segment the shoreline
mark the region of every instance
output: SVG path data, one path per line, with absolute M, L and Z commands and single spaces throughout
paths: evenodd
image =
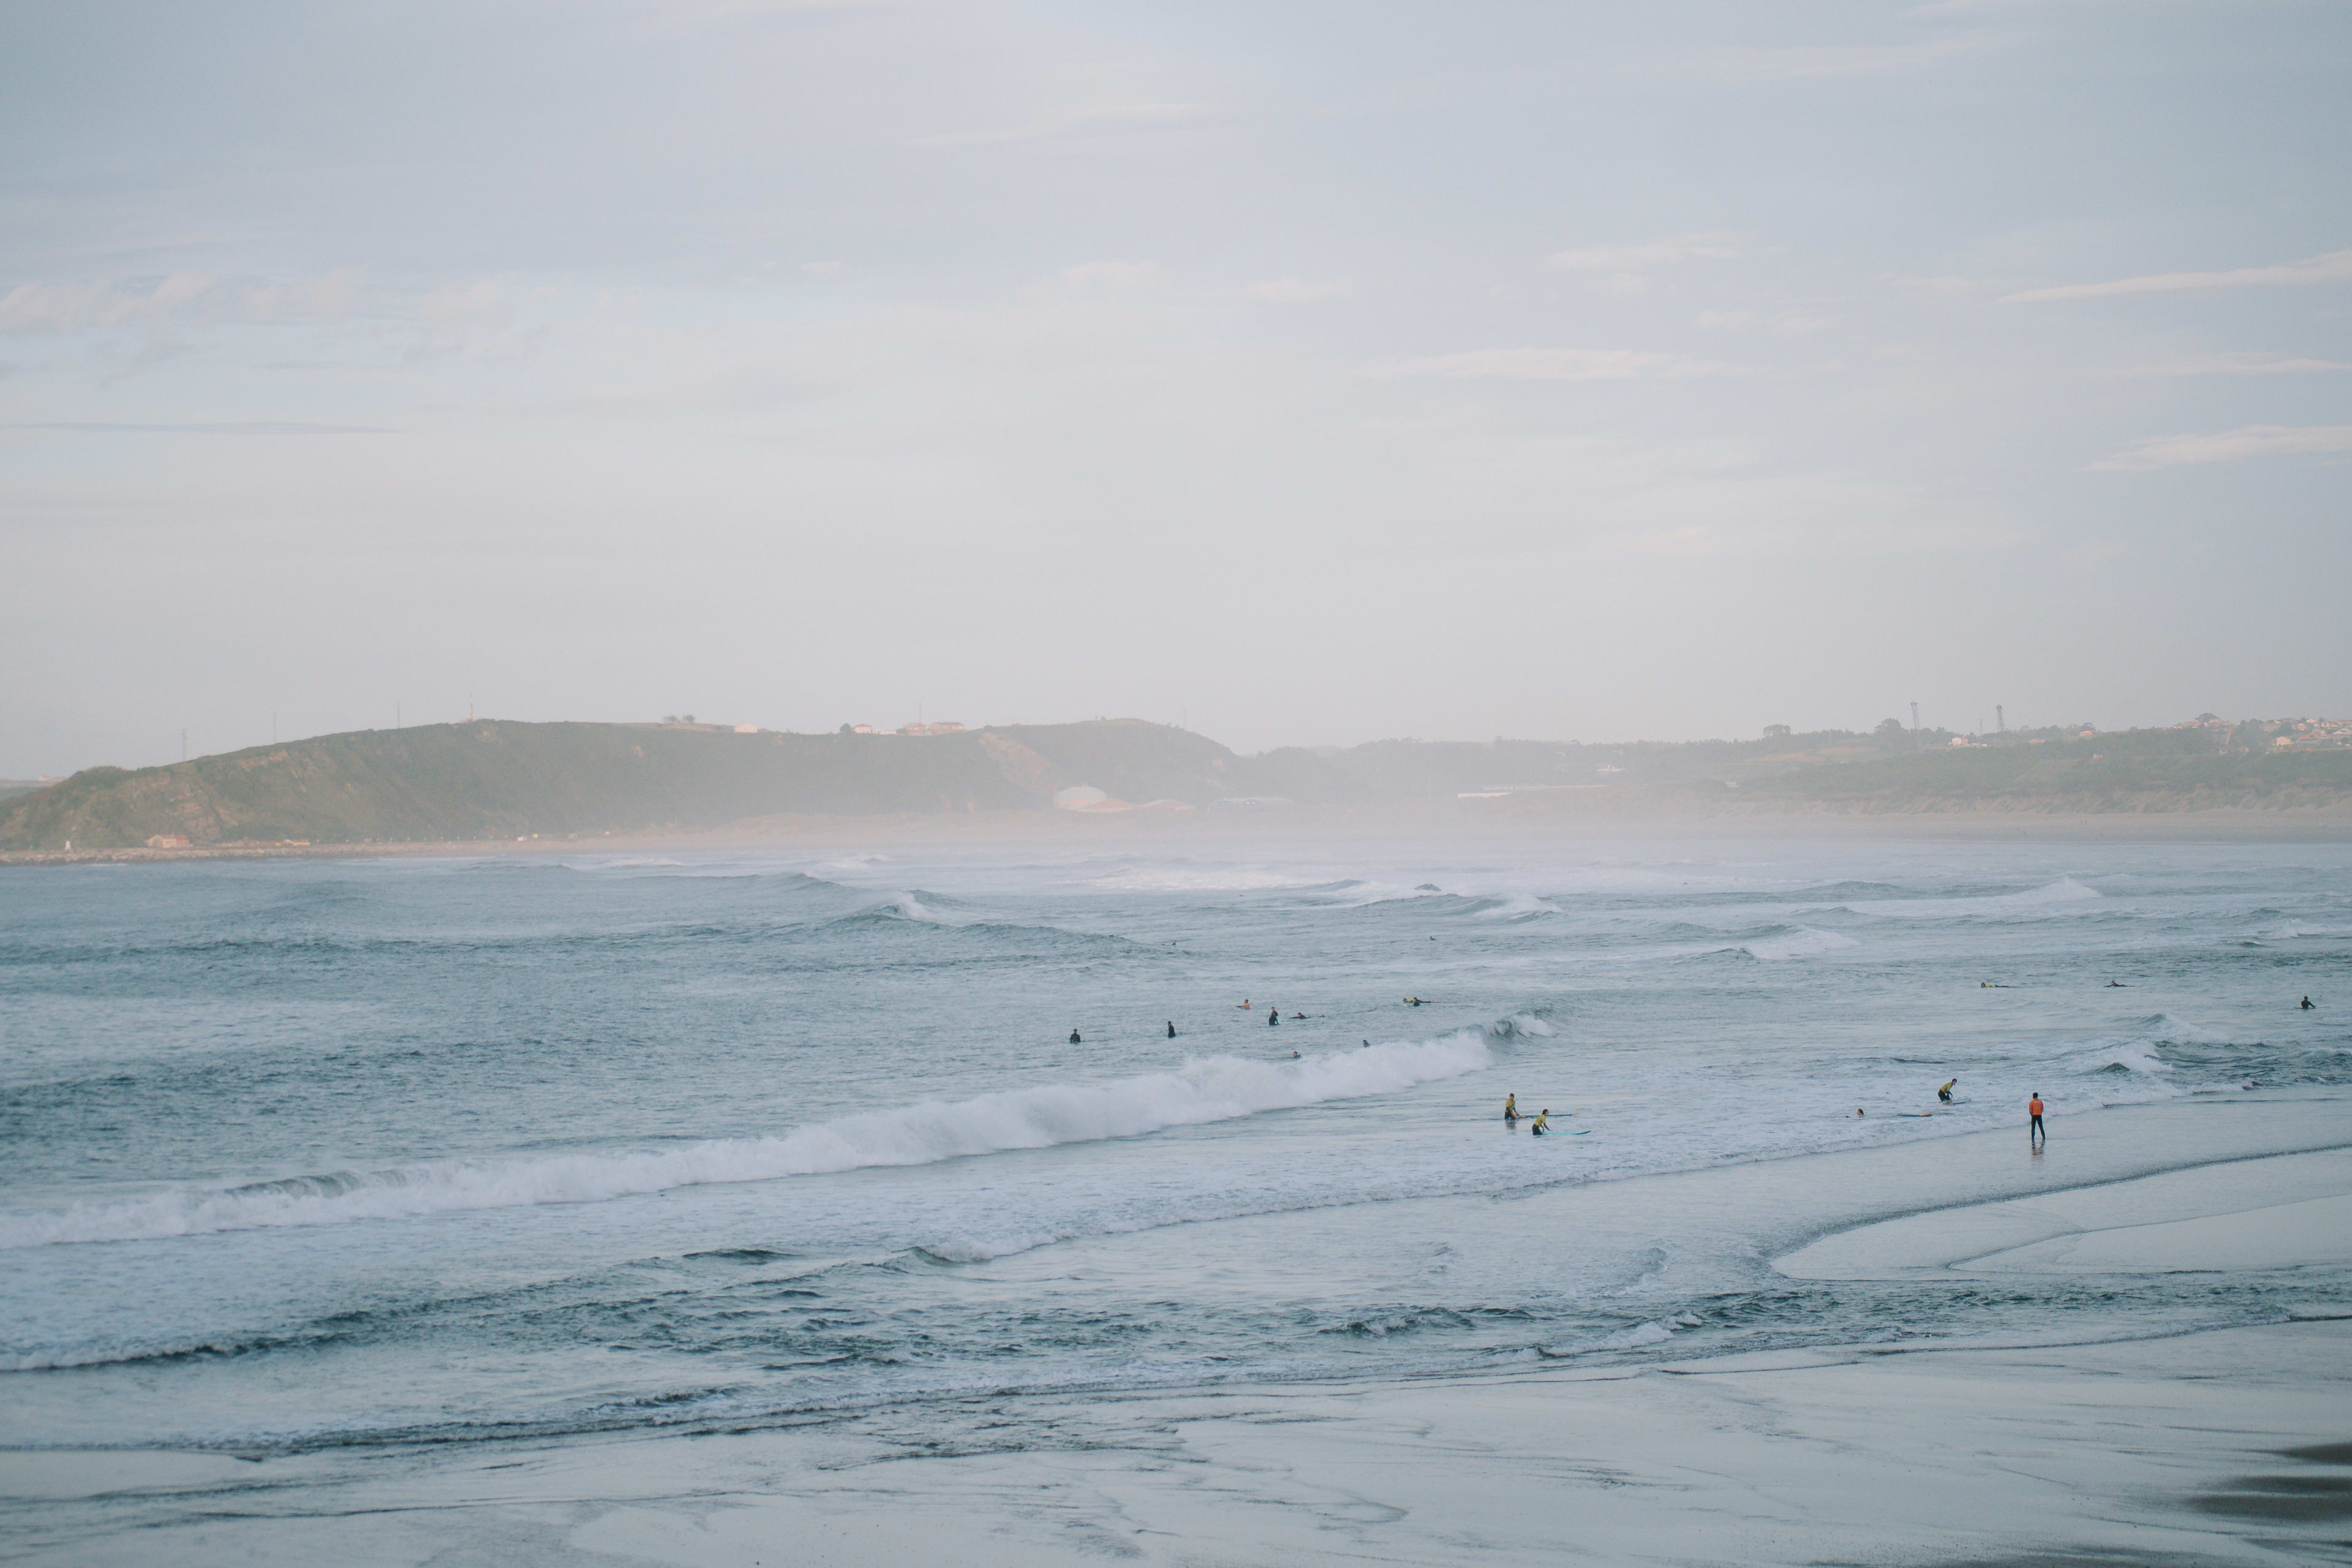
M 583 1561 L 683 1567 L 777 1563 L 892 1565 L 908 1559 L 909 1497 L 958 1521 L 952 1561 L 977 1564 L 1459 1563 L 1925 1563 L 1972 1568 L 2273 1563 L 2341 1552 L 2352 1501 L 2352 1300 L 2342 1312 L 2106 1336 L 2097 1318 L 1928 1342 L 1894 1340 L 1317 1378 L 1077 1392 L 1000 1390 L 660 1429 L 246 1452 L 112 1447 L 0 1450 L 0 1515 L 26 1560 L 105 1563 Z M 2340 1279 L 2346 1247 L 2330 1222 L 2352 1198 L 2352 1117 L 2336 1091 L 2277 1099 L 2181 1100 L 2067 1118 L 2057 1129 L 2069 1168 L 2012 1167 L 2014 1129 L 1633 1179 L 1637 1184 L 1732 1184 L 1760 1214 L 1786 1206 L 1775 1185 L 1867 1187 L 1874 1201 L 1831 1205 L 1828 1226 L 1762 1226 L 1772 1268 L 1798 1279 L 1908 1279 L 1966 1289 L 2002 1279 L 2180 1273 L 2233 1279 L 2314 1268 Z M 1519 1224 L 1565 1235 L 1602 1183 L 1565 1187 L 1522 1201 Z M 1942 1206 L 1914 1207 L 1902 1187 L 1975 1193 Z M 2150 1131 L 2180 1121 L 2161 1142 L 2183 1163 L 2148 1159 Z
M 1692 838 L 1901 839 L 1917 841 L 2092 843 L 2329 843 L 2352 841 L 2352 814 L 2327 808 L 2045 814 L 2025 812 L 1742 813 L 1568 817 L 1499 811 L 1467 803 L 1438 801 L 1399 805 L 1297 807 L 1170 815 L 1031 812 L 753 818 L 707 830 L 507 839 L 295 845 L 276 844 L 0 851 L 0 868 L 103 864 L 150 865 L 197 862 L 761 850 L 872 843 L 923 845 L 1062 843 L 1083 845 L 1130 839 L 1227 841 L 1356 839 L 1396 830 L 1489 841 Z
M 1126 1561 L 1153 1564 L 1555 1563 L 1562 1560 L 1696 1564 L 1928 1563 L 1955 1568 L 2191 1568 L 2339 1559 L 2352 1505 L 2352 1450 L 2343 1413 L 2352 1384 L 2352 1321 L 2306 1320 L 2141 1340 L 2043 1347 L 1853 1347 L 1648 1365 L 1388 1383 L 1263 1384 L 1068 1402 L 1042 1419 L 1016 1398 L 962 1397 L 917 1432 L 877 1417 L 754 1430 L 487 1446 L 385 1476 L 362 1454 L 265 1456 L 142 1449 L 0 1451 L 0 1510 L 48 1517 L 12 1544 L 16 1560 L 83 1563 L 592 1562 L 662 1568 L 810 1563 L 883 1568 L 910 1560 L 910 1498 L 958 1521 L 950 1562 L 996 1568 Z

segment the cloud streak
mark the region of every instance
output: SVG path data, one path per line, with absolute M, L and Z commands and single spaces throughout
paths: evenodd
M 2352 371 L 2352 363 L 2243 350 L 2193 356 L 2167 363 L 2138 368 L 2122 374 L 2148 377 L 2169 378 L 2215 375 L 2229 376 L 2250 376 L 2309 374 Z
M 1688 55 L 1677 63 L 1681 71 L 1710 80 L 1729 83 L 1762 83 L 1824 79 L 1880 77 L 1907 74 L 1985 54 L 2006 46 L 2009 39 L 1992 33 L 1950 34 L 1902 44 L 1822 45 L 1771 47 L 1726 47 Z
M 2181 272 L 2137 276 L 2106 281 L 2031 289 L 2002 296 L 1999 303 L 2042 302 L 2148 293 L 2259 287 L 2305 287 L 2352 279 L 2352 249 L 2344 249 L 2283 264 L 2213 271 Z
M 1682 379 L 1741 374 L 1741 367 L 1679 355 L 1620 349 L 1548 349 L 1527 347 L 1513 349 L 1489 349 L 1397 361 L 1368 367 L 1366 374 L 1381 379 L 1432 378 L 1449 380 L 1492 380 L 1568 383 L 1654 379 Z
M 2352 425 L 2316 426 L 2252 426 L 2213 434 L 2165 437 L 2143 441 L 2110 458 L 2086 466 L 2092 471 L 2142 471 L 2172 467 L 2228 462 L 2263 458 L 2352 453 Z
M 162 325 L 172 322 L 264 324 L 275 322 L 337 321 L 349 316 L 362 304 L 368 289 L 363 272 L 345 268 L 310 279 L 232 283 L 210 273 L 175 272 L 152 282 L 115 279 L 21 283 L 0 297 L 0 333 L 72 333 L 88 330 Z

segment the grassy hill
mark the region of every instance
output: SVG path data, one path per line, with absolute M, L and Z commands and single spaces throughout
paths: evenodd
M 1128 721 L 961 732 L 943 736 L 742 733 L 706 726 L 483 721 L 330 735 L 140 770 L 95 767 L 35 794 L 0 801 L 0 849 L 108 848 L 142 845 L 151 835 L 184 834 L 194 846 L 291 839 L 340 843 L 458 840 L 712 827 L 748 817 L 794 813 L 852 815 L 1045 808 L 1055 789 L 1087 782 L 1134 801 L 1171 796 L 1198 804 L 1236 792 L 1225 775 L 1247 771 L 1225 747 L 1171 727 Z
M 454 841 L 708 829 L 765 816 L 1046 810 L 1056 789 L 1084 783 L 1133 803 L 1168 797 L 1200 805 L 1235 796 L 1279 796 L 1307 805 L 1422 801 L 1512 791 L 1476 808 L 1525 818 L 1669 813 L 2182 812 L 2213 807 L 2352 810 L 2352 751 L 2274 751 L 2268 735 L 2170 730 L 2001 738 L 2007 744 L 1918 749 L 1920 737 L 1836 731 L 1744 742 L 1616 744 L 1381 742 L 1347 749 L 1286 748 L 1249 757 L 1171 726 L 1126 720 L 971 731 L 941 736 L 744 733 L 703 725 L 475 722 L 331 735 L 147 769 L 90 768 L 54 786 L 0 799 L 0 851 L 139 847 L 153 835 L 184 835 L 195 846 L 299 839 L 319 844 Z

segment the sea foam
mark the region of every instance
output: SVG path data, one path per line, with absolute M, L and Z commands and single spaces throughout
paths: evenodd
M 759 1182 L 1111 1139 L 1395 1091 L 1481 1069 L 1492 1062 L 1490 1041 L 1517 1034 L 1550 1034 L 1540 1019 L 1522 1016 L 1423 1041 L 1390 1043 L 1276 1063 L 1224 1056 L 1189 1059 L 1173 1070 L 1087 1084 L 1055 1084 L 842 1117 L 769 1138 L 714 1140 L 670 1149 L 506 1160 L 438 1161 L 378 1170 L 297 1176 L 222 1188 L 180 1188 L 133 1200 L 0 1214 L 0 1250 L 53 1244 L 140 1240 L 224 1231 L 320 1225 L 545 1204 L 595 1202 L 703 1184 Z

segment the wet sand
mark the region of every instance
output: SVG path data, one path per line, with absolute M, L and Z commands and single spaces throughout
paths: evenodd
M 2104 1344 L 1882 1344 L 1628 1365 L 1094 1396 L 1007 1395 L 816 1415 L 738 1431 L 271 1455 L 111 1452 L 0 1454 L 0 1537 L 25 1561 L 85 1564 L 242 1563 L 990 1564 L 1760 1563 L 2196 1564 L 2352 1560 L 2352 1300 L 2343 1316 Z M 2025 1273 L 2329 1269 L 2345 1261 L 2352 1146 L 2337 1100 L 2297 1105 L 2300 1134 L 2262 1105 L 2135 1111 L 2137 1128 L 2187 1115 L 2273 1140 L 2273 1152 L 1885 1220 L 1820 1238 L 1778 1261 L 1791 1275 L 1996 1281 Z M 1987 1138 L 1873 1151 L 1869 1162 L 1948 1162 Z

